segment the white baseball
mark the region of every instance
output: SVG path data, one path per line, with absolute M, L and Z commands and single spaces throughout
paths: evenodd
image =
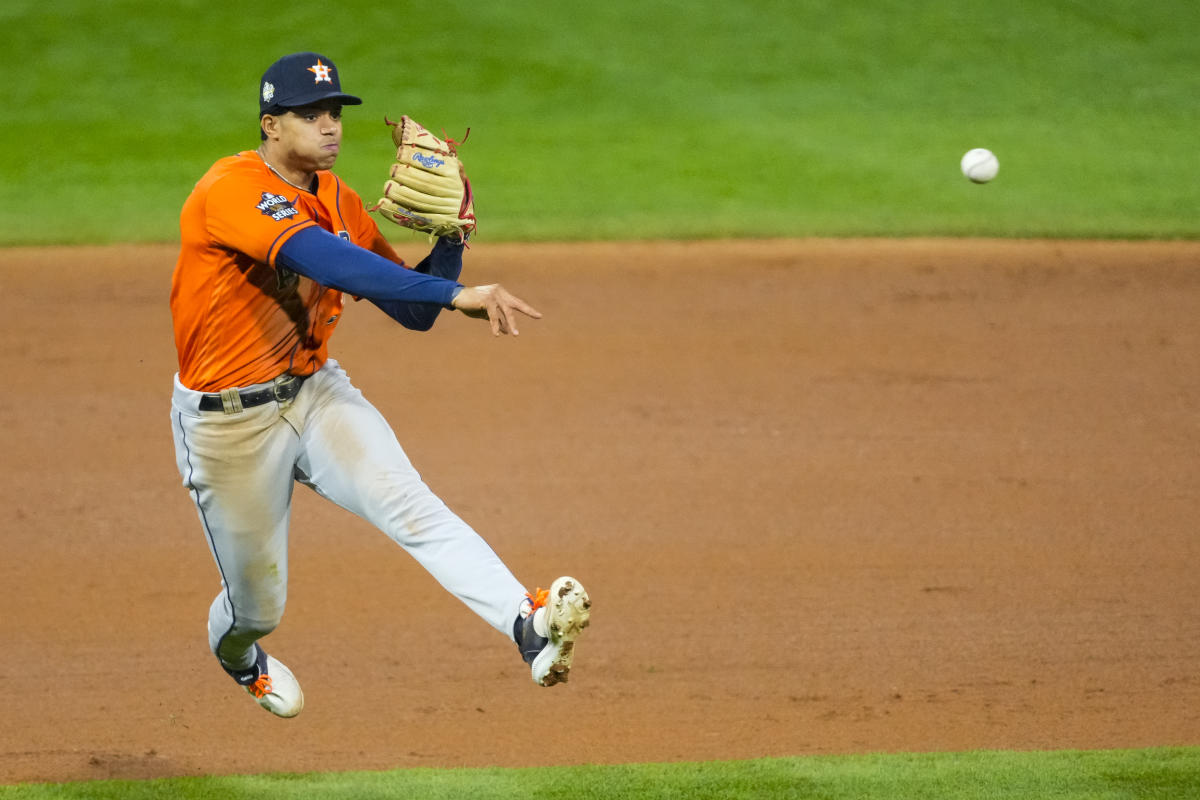
M 993 179 L 997 174 L 999 167 L 998 159 L 990 150 L 982 148 L 976 148 L 968 151 L 961 159 L 961 169 L 965 177 L 976 183 L 985 183 Z

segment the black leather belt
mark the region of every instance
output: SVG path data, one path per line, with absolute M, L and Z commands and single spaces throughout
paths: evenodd
M 230 408 L 226 407 L 227 402 L 223 395 L 227 393 L 203 394 L 199 403 L 199 411 L 225 411 L 235 413 L 243 408 L 253 407 L 272 401 L 284 402 L 293 399 L 298 393 L 307 376 L 286 375 L 275 379 L 271 386 L 255 389 L 246 389 L 230 394 L 228 401 Z M 231 395 L 236 394 L 237 400 Z M 240 408 L 237 407 L 240 399 Z

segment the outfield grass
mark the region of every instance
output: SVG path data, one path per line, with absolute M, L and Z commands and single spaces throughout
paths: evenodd
M 371 201 L 391 153 L 383 115 L 409 114 L 452 135 L 473 128 L 463 155 L 476 185 L 482 235 L 490 240 L 823 235 L 966 235 L 1196 238 L 1200 233 L 1200 161 L 1195 144 L 1200 112 L 1199 8 L 1193 0 L 971 0 L 918 4 L 889 0 L 842 3 L 823 0 L 621 0 L 599 4 L 550 3 L 543 0 L 400 2 L 254 4 L 217 0 L 168 3 L 7 0 L 0 12 L 9 75 L 5 91 L 13 117 L 0 131 L 0 244 L 174 240 L 179 207 L 193 183 L 216 157 L 256 145 L 256 90 L 260 73 L 278 54 L 312 48 L 336 58 L 347 88 L 367 101 L 347 114 L 347 145 L 338 170 Z M 986 186 L 971 185 L 957 171 L 960 154 L 977 145 L 991 148 L 1001 159 L 1000 177 Z
M 1130 751 L 987 752 L 761 759 L 748 761 L 547 768 L 445 770 L 417 769 L 395 771 L 172 779 L 140 782 L 118 781 L 0 787 L 0 800 L 47 800 L 51 798 L 87 798 L 91 800 L 145 800 L 168 797 L 183 800 L 239 800 L 243 798 L 270 798 L 274 800 L 381 800 L 391 798 L 446 800 L 505 798 L 571 798 L 575 800 L 618 798 L 756 799 L 869 800 L 873 798 L 939 800 L 1123 800 L 1127 798 L 1175 800 L 1200 796 L 1200 749 L 1168 748 Z

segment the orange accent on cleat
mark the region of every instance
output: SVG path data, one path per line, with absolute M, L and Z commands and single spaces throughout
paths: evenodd
M 262 674 L 254 683 L 246 688 L 256 699 L 261 699 L 272 691 L 273 686 L 271 677 L 266 674 Z
M 526 598 L 530 601 L 532 605 L 530 609 L 531 613 L 539 608 L 546 606 L 549 599 L 549 590 L 543 589 L 539 587 L 534 594 L 526 593 Z

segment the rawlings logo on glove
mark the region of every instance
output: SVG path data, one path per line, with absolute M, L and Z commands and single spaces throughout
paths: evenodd
M 408 228 L 440 237 L 451 236 L 463 242 L 476 228 L 471 187 L 462 164 L 457 156 L 457 143 L 451 139 L 442 141 L 406 115 L 397 123 L 384 118 L 392 130 L 392 138 L 397 147 L 395 161 L 383 189 L 383 197 L 368 210 L 377 211 L 388 220 Z
M 427 169 L 433 169 L 441 166 L 445 163 L 444 160 L 436 158 L 435 156 L 426 156 L 420 153 L 413 153 L 411 159 Z

